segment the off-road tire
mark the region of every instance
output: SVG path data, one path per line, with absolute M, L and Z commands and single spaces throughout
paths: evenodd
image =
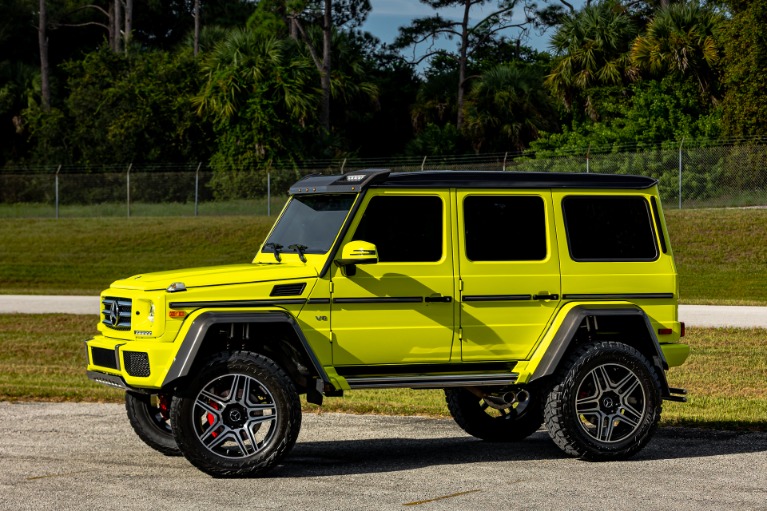
M 519 407 L 510 407 L 502 411 L 496 410 L 488 406 L 484 399 L 463 388 L 457 388 L 445 389 L 446 402 L 449 410 L 456 423 L 469 434 L 483 440 L 497 442 L 510 442 L 523 440 L 539 429 L 543 422 L 543 396 L 537 388 L 526 389 L 530 396 L 521 412 L 517 412 Z
M 181 452 L 177 445 L 167 416 L 168 410 L 162 411 L 157 401 L 157 397 L 128 391 L 125 395 L 125 408 L 131 425 L 138 436 L 146 445 L 167 456 L 180 456 Z
M 642 449 L 650 440 L 657 427 L 662 410 L 661 384 L 656 368 L 635 348 L 616 342 L 600 342 L 579 347 L 564 363 L 559 382 L 549 393 L 544 411 L 546 427 L 553 441 L 567 454 L 587 460 L 598 461 L 625 459 Z
M 187 388 L 173 399 L 171 410 L 171 421 L 175 438 L 183 454 L 194 466 L 215 477 L 248 477 L 260 475 L 274 467 L 292 448 L 299 434 L 301 422 L 301 406 L 295 386 L 283 370 L 271 359 L 252 352 L 239 351 L 221 353 L 208 362 L 192 379 Z

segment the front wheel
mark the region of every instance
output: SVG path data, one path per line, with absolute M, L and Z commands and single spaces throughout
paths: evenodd
M 225 352 L 212 359 L 198 374 L 184 392 L 174 398 L 171 409 L 173 432 L 179 447 L 187 459 L 200 470 L 217 477 L 237 477 L 260 475 L 276 465 L 294 445 L 300 429 L 301 419 L 300 401 L 292 381 L 273 361 L 261 355 L 248 352 Z
M 154 395 L 142 394 L 128 391 L 125 395 L 125 407 L 131 425 L 138 436 L 146 445 L 167 456 L 179 456 L 181 453 L 174 438 L 169 420 L 169 413 L 170 397 L 165 395 Z
M 568 360 L 561 380 L 548 395 L 545 410 L 545 422 L 551 438 L 566 454 L 594 461 L 624 459 L 630 457 L 644 447 L 650 440 L 660 419 L 662 407 L 661 386 L 657 371 L 639 351 L 627 345 L 613 342 L 602 342 L 582 346 Z

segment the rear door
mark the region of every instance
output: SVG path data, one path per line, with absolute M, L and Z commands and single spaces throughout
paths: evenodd
M 456 195 L 458 216 L 458 257 L 460 277 L 460 328 L 462 361 L 516 360 L 526 359 L 545 329 L 560 301 L 560 274 L 551 193 L 547 191 L 497 191 L 459 191 Z

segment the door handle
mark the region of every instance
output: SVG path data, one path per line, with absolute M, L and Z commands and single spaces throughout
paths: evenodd
M 425 298 L 425 302 L 430 303 L 449 303 L 453 300 L 451 296 L 428 296 L 426 297 Z
M 536 300 L 558 300 L 560 295 L 556 294 L 548 294 L 547 292 L 544 294 L 539 294 L 533 295 L 533 299 Z

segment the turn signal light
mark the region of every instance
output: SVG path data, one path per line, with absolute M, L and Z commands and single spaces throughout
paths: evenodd
M 169 311 L 169 317 L 178 319 L 186 316 L 186 312 L 185 311 L 177 310 L 173 310 Z

